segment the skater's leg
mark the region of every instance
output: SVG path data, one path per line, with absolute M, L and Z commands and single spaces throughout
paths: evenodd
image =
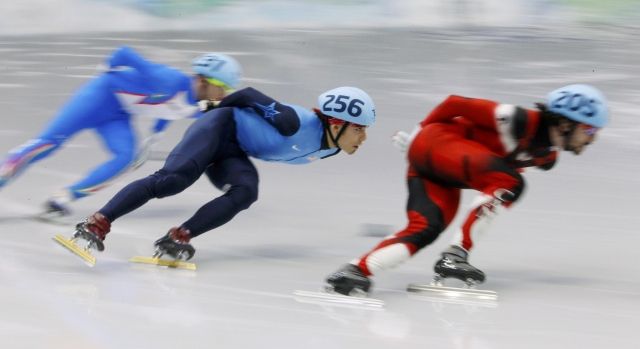
M 162 169 L 147 177 L 133 182 L 125 187 L 112 198 L 99 212 L 112 221 L 140 207 L 153 198 L 161 198 L 174 195 L 181 192 L 194 183 L 215 159 L 228 143 L 230 135 L 233 134 L 233 118 L 231 109 L 219 109 L 208 113 L 192 124 L 179 144 L 170 153 Z
M 469 252 L 478 238 L 485 234 L 494 218 L 503 207 L 508 207 L 519 198 L 524 188 L 524 181 L 518 172 L 509 168 L 498 158 L 492 157 L 491 165 L 487 169 L 483 168 L 475 172 L 472 180 L 468 182 L 469 186 L 481 192 L 472 203 L 466 218 L 455 234 L 451 246 L 442 252 L 442 257 L 434 266 L 437 277 L 453 277 L 465 281 L 470 284 L 481 283 L 485 281 L 485 274 L 480 270 L 469 263 L 468 258 Z
M 120 217 L 129 213 L 142 206 L 150 200 L 154 198 L 162 198 L 180 193 L 191 185 L 200 177 L 201 173 L 198 166 L 192 162 L 179 160 L 175 162 L 176 158 L 170 156 L 167 160 L 164 167 L 148 177 L 134 181 L 123 188 L 102 208 L 98 212 L 104 215 L 108 220 L 112 222 Z
M 468 251 L 472 249 L 474 241 L 485 234 L 496 215 L 519 199 L 525 187 L 524 179 L 516 170 L 509 168 L 503 160 L 492 155 L 482 154 L 474 154 L 469 163 L 469 171 L 474 174 L 467 184 L 470 188 L 477 189 L 481 193 L 474 199 L 463 223 L 457 230 L 452 243 Z M 489 160 L 475 161 L 474 158 L 489 158 Z
M 121 119 L 108 122 L 98 127 L 97 131 L 105 145 L 113 156 L 110 160 L 100 165 L 93 170 L 83 179 L 68 187 L 74 199 L 80 198 L 94 193 L 99 190 L 109 185 L 109 182 L 126 171 L 135 157 L 136 151 L 136 140 L 129 119 Z
M 459 189 L 445 187 L 419 177 L 408 177 L 409 198 L 407 205 L 407 215 L 409 222 L 404 229 L 386 238 L 373 249 L 360 258 L 351 262 L 359 267 L 366 276 L 375 274 L 379 271 L 391 268 L 407 260 L 419 250 L 435 241 L 441 232 L 445 230 L 455 215 L 459 203 L 460 193 Z
M 120 175 L 126 172 L 135 157 L 135 137 L 128 118 L 123 118 L 110 121 L 98 127 L 97 131 L 101 137 L 106 146 L 113 155 L 113 158 L 101 164 L 93 170 L 84 178 L 60 192 L 49 198 L 45 205 L 48 212 L 62 215 L 69 214 L 70 211 L 68 207 L 69 202 L 73 201 L 94 193 L 109 185 L 111 181 Z
M 474 189 L 481 192 L 481 196 L 473 202 L 472 207 L 461 227 L 457 231 L 453 245 L 443 252 L 442 257 L 436 264 L 434 268 L 437 274 L 443 277 L 452 277 L 471 282 L 483 282 L 485 278 L 484 273 L 468 263 L 468 252 L 472 248 L 474 240 L 486 230 L 493 217 L 501 207 L 508 206 L 519 198 L 524 188 L 524 181 L 521 175 L 506 164 L 503 159 L 481 144 L 453 135 L 448 135 L 447 143 L 432 147 L 427 152 L 418 154 L 423 158 L 419 171 L 429 178 L 447 183 L 451 186 Z
M 94 127 L 101 117 L 109 117 L 112 113 L 105 106 L 107 95 L 104 89 L 104 82 L 102 78 L 98 78 L 91 81 L 77 92 L 64 106 L 37 137 L 14 149 L 10 152 L 0 167 L 0 187 L 1 187 L 24 171 L 30 165 L 51 155 L 57 150 L 73 135 L 81 130 Z
M 455 215 L 459 201 L 460 193 L 458 189 L 444 187 L 417 176 L 410 176 L 408 179 L 409 197 L 407 205 L 407 214 L 409 221 L 405 229 L 386 238 L 368 253 L 346 265 L 329 276 L 326 281 L 330 290 L 347 295 L 354 293 L 367 293 L 371 285 L 369 277 L 379 271 L 391 268 L 407 260 L 418 251 L 433 242 L 438 236 L 450 223 Z
M 4 161 L 0 166 L 0 187 L 2 187 L 25 171 L 28 166 L 51 155 L 55 151 L 60 148 L 65 139 L 46 139 L 41 138 L 31 140 L 20 146 L 11 150 Z
M 255 167 L 247 157 L 243 156 L 228 158 L 214 164 L 207 169 L 206 173 L 209 178 L 218 188 L 225 188 L 225 193 L 221 196 L 211 201 L 200 208 L 191 218 L 181 225 L 190 231 L 191 236 L 194 237 L 224 224 L 231 220 L 237 213 L 248 208 L 258 197 L 258 186 L 259 180 L 258 173 Z

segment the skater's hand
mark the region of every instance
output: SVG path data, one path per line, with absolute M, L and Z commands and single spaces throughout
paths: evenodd
M 401 151 L 401 152 L 406 153 L 409 144 L 410 138 L 409 140 L 410 135 L 406 132 L 402 131 L 397 131 L 391 138 L 393 145 Z
M 144 164 L 149 158 L 153 148 L 159 141 L 165 132 L 157 132 L 152 134 L 143 141 L 141 146 L 136 158 L 131 166 L 134 170 L 138 168 Z
M 394 146 L 400 150 L 401 152 L 406 153 L 411 143 L 415 137 L 422 128 L 418 125 L 412 130 L 411 134 L 403 131 L 399 131 L 394 134 L 391 139 Z
M 220 103 L 220 101 L 208 100 L 202 100 L 198 101 L 198 106 L 201 112 L 206 112 L 211 110 L 217 107 Z

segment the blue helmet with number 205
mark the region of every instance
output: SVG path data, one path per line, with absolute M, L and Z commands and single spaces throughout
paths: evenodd
M 204 76 L 208 80 L 215 85 L 224 84 L 224 87 L 234 89 L 238 86 L 242 71 L 240 64 L 233 58 L 227 55 L 218 53 L 207 53 L 192 60 L 192 68 L 195 73 Z
M 365 126 L 370 126 L 374 124 L 376 116 L 375 106 L 370 96 L 361 89 L 354 87 L 343 86 L 322 93 L 318 98 L 318 107 L 322 113 L 331 117 L 355 124 Z
M 549 111 L 559 114 L 574 121 L 600 128 L 604 127 L 608 122 L 608 109 L 607 102 L 603 94 L 598 90 L 590 85 L 580 84 L 573 84 L 554 90 L 548 94 L 546 100 L 546 104 Z

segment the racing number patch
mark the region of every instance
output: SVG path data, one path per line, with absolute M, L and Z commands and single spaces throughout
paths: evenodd
M 362 100 L 355 98 L 351 99 L 348 95 L 326 95 L 327 100 L 325 102 L 322 106 L 322 111 L 325 112 L 332 112 L 330 111 L 341 113 L 346 111 L 351 117 L 359 117 L 362 113 L 362 108 L 365 104 Z
M 573 112 L 577 112 L 587 117 L 593 117 L 597 112 L 596 104 L 597 102 L 592 99 L 586 97 L 579 93 L 572 93 L 568 91 L 562 91 L 560 96 L 551 102 L 551 106 L 554 108 L 564 109 L 569 110 Z

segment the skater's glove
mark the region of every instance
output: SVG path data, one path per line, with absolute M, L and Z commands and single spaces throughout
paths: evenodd
M 394 146 L 400 150 L 401 152 L 406 153 L 411 143 L 417 134 L 422 128 L 418 125 L 413 129 L 411 133 L 408 133 L 403 131 L 399 131 L 394 134 L 391 139 Z
M 199 110 L 202 112 L 206 112 L 211 110 L 217 107 L 220 103 L 220 101 L 208 100 L 202 100 L 198 101 Z
M 398 131 L 393 135 L 391 139 L 394 146 L 404 153 L 406 152 L 409 144 L 409 134 L 406 132 L 402 131 Z
M 131 164 L 132 169 L 136 169 L 143 165 L 149 158 L 155 145 L 157 144 L 164 134 L 164 132 L 156 132 L 144 139 L 136 157 L 132 165 Z

